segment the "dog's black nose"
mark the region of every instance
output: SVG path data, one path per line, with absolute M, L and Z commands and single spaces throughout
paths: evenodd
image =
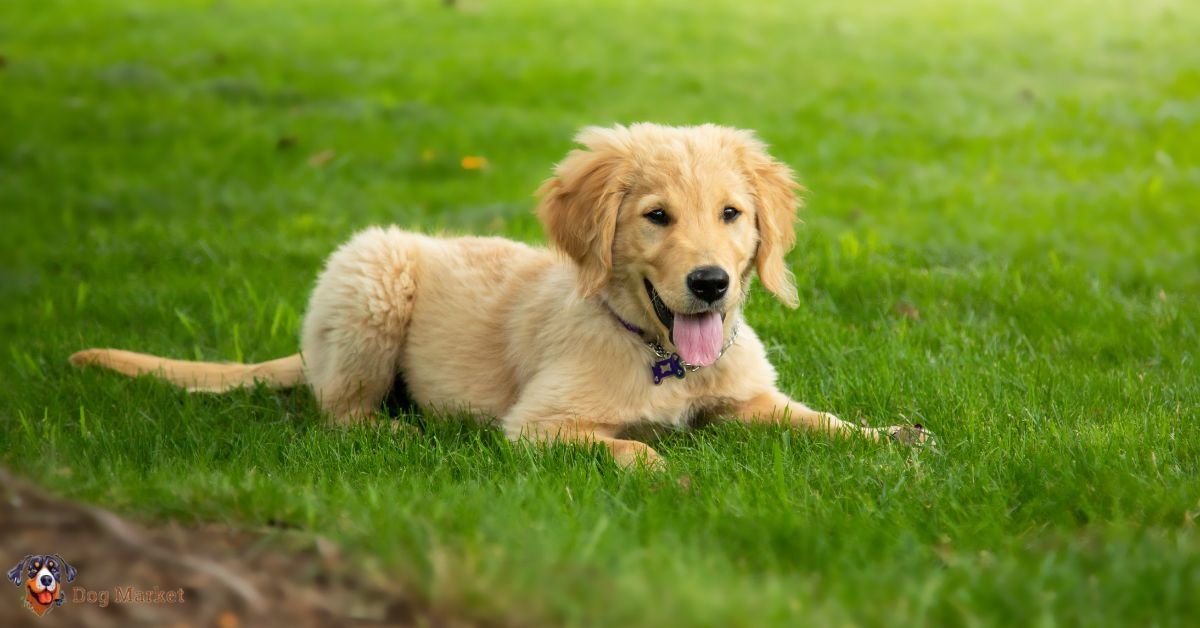
M 49 587 L 53 582 L 53 578 L 49 575 L 43 575 L 40 579 L 42 586 Z
M 715 266 L 707 266 L 694 269 L 687 277 L 687 285 L 690 291 L 698 298 L 710 304 L 723 297 L 729 285 L 729 276 L 725 270 Z

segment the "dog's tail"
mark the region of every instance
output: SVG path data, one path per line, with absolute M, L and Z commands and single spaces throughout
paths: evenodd
M 69 359 L 74 366 L 97 365 L 131 376 L 146 374 L 157 376 L 193 392 L 220 392 L 261 382 L 273 388 L 291 388 L 304 382 L 302 358 L 299 354 L 255 364 L 197 362 L 170 359 L 116 349 L 88 349 L 73 354 Z

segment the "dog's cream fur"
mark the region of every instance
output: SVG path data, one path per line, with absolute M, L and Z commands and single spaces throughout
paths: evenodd
M 743 320 L 741 307 L 755 269 L 765 288 L 793 307 L 798 299 L 784 257 L 793 244 L 797 186 L 789 169 L 766 154 L 764 145 L 748 132 L 710 125 L 682 128 L 640 124 L 627 127 L 585 129 L 577 140 L 587 148 L 571 152 L 541 189 L 538 212 L 558 253 L 497 238 L 435 238 L 390 227 L 360 232 L 331 256 L 314 289 L 304 323 L 301 354 L 256 365 L 183 362 L 110 349 L 92 349 L 72 355 L 73 364 L 99 364 L 128 374 L 155 373 L 191 390 L 219 391 L 261 380 L 281 387 L 307 383 L 330 415 L 338 422 L 370 420 L 399 374 L 413 399 L 430 410 L 466 410 L 482 418 L 497 418 L 509 436 L 604 442 L 621 463 L 657 462 L 657 454 L 644 443 L 618 438 L 622 430 L 637 421 L 679 425 L 698 415 L 728 416 L 747 421 L 784 421 L 837 434 L 896 435 L 901 428 L 861 429 L 792 400 L 776 389 L 776 374 L 758 337 Z M 658 320 L 642 282 L 648 278 L 672 312 L 692 312 L 702 305 L 687 291 L 685 276 L 699 266 L 720 266 L 732 279 L 726 296 L 715 304 L 725 315 L 724 336 L 740 325 L 736 340 L 715 364 L 654 386 L 648 369 L 654 358 L 644 341 L 619 323 L 613 312 L 671 348 L 668 329 Z M 660 207 L 670 215 L 670 225 L 651 224 L 644 214 Z M 722 219 L 726 206 L 742 212 L 732 222 Z

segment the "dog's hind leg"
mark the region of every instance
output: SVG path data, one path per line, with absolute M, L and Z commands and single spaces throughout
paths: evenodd
M 333 254 L 319 277 L 311 297 L 302 332 L 302 351 L 306 379 L 324 410 L 341 424 L 368 419 L 379 409 L 395 380 L 417 289 L 416 275 L 419 252 L 415 236 L 393 229 L 372 228 L 357 235 Z

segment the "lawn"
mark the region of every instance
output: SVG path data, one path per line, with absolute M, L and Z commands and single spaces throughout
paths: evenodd
M 978 1 L 644 2 L 352 1 L 15 0 L 0 6 L 0 463 L 56 493 L 105 506 L 146 522 L 220 523 L 254 530 L 284 525 L 330 538 L 425 601 L 473 619 L 579 625 L 1195 625 L 1200 600 L 1200 196 L 1200 5 L 1193 2 Z M 75 349 L 108 345 L 179 357 L 255 361 L 294 353 L 306 295 L 325 255 L 360 227 L 387 222 L 432 232 L 495 234 L 542 243 L 530 196 L 582 125 L 642 121 L 684 124 L 710 121 L 756 129 L 811 190 L 792 263 L 803 304 L 789 311 L 756 288 L 747 317 L 768 343 L 784 389 L 815 406 L 878 425 L 920 421 L 940 436 L 937 451 L 836 441 L 802 432 L 726 424 L 650 437 L 669 463 L 664 473 L 622 471 L 596 451 L 509 444 L 498 431 L 453 417 L 399 415 L 417 430 L 326 429 L 308 391 L 189 396 L 150 379 L 131 380 L 66 364 Z

